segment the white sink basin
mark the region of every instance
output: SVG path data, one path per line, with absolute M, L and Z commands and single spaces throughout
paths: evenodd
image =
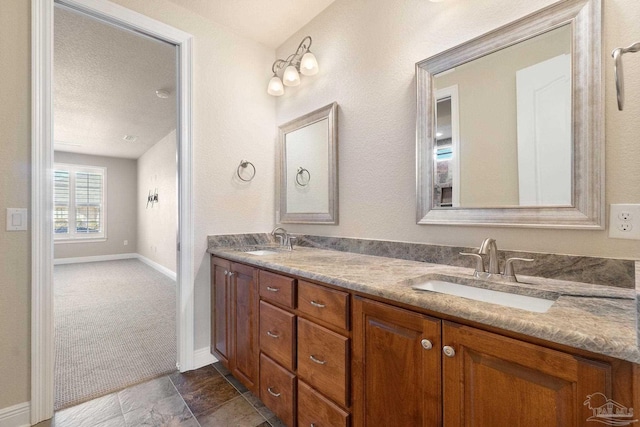
M 264 255 L 269 255 L 278 254 L 278 252 L 270 250 L 255 250 L 251 251 L 246 251 L 245 253 L 253 255 L 263 256 Z
M 467 298 L 473 300 L 491 303 L 538 313 L 546 313 L 555 301 L 542 298 L 516 294 L 488 289 L 480 288 L 437 280 L 428 280 L 428 281 L 418 284 L 412 286 L 413 289 L 430 291 Z

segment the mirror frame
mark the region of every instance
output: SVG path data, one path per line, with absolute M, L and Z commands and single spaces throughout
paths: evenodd
M 328 224 L 338 224 L 338 104 L 335 102 L 279 126 L 280 164 L 280 223 Z M 286 168 L 287 164 L 286 145 L 286 134 L 310 125 L 324 119 L 328 119 L 328 200 L 328 212 L 308 213 L 293 213 L 287 211 L 287 195 Z
M 416 68 L 417 91 L 416 132 L 417 143 L 416 160 L 417 224 L 466 225 L 571 229 L 604 229 L 605 210 L 604 197 L 604 118 L 602 58 L 602 10 L 601 0 L 565 0 L 417 63 Z M 480 208 L 435 208 L 433 200 L 433 155 L 435 128 L 435 108 L 434 75 L 567 24 L 571 24 L 572 30 L 572 134 L 573 139 L 572 192 L 572 207 L 516 207 Z

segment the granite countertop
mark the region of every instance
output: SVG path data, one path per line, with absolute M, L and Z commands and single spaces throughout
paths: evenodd
M 426 309 L 432 312 L 467 320 L 588 351 L 640 364 L 640 353 L 637 342 L 635 289 L 625 289 L 614 287 L 524 276 L 517 276 L 522 283 L 492 282 L 483 282 L 482 286 L 499 290 L 507 288 L 514 293 L 543 297 L 557 300 L 546 313 L 536 313 L 434 292 L 414 290 L 411 286 L 425 279 L 455 277 L 458 283 L 473 282 L 473 269 L 305 247 L 296 247 L 294 251 L 284 251 L 268 255 L 250 255 L 235 247 L 211 247 L 207 252 L 227 259 L 338 286 L 343 288 Z

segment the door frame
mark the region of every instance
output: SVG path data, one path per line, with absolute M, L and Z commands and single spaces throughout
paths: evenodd
M 32 77 L 32 101 L 31 244 L 31 421 L 34 425 L 53 416 L 54 396 L 53 257 L 52 217 L 53 113 L 52 95 L 54 3 L 59 3 L 125 28 L 139 32 L 175 45 L 178 50 L 178 132 L 178 240 L 176 321 L 177 327 L 177 368 L 182 372 L 194 369 L 194 264 L 193 253 L 194 239 L 192 183 L 192 35 L 106 0 L 31 0 L 32 14 Z

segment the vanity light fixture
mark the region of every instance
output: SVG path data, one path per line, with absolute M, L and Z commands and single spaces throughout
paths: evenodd
M 269 80 L 267 93 L 273 96 L 280 96 L 284 94 L 284 86 L 296 86 L 300 84 L 300 73 L 307 76 L 311 76 L 317 74 L 319 69 L 317 60 L 314 55 L 310 50 L 312 40 L 310 36 L 306 36 L 299 45 L 295 53 L 291 54 L 285 59 L 277 59 L 272 66 L 273 77 Z M 283 69 L 282 78 L 278 75 Z

